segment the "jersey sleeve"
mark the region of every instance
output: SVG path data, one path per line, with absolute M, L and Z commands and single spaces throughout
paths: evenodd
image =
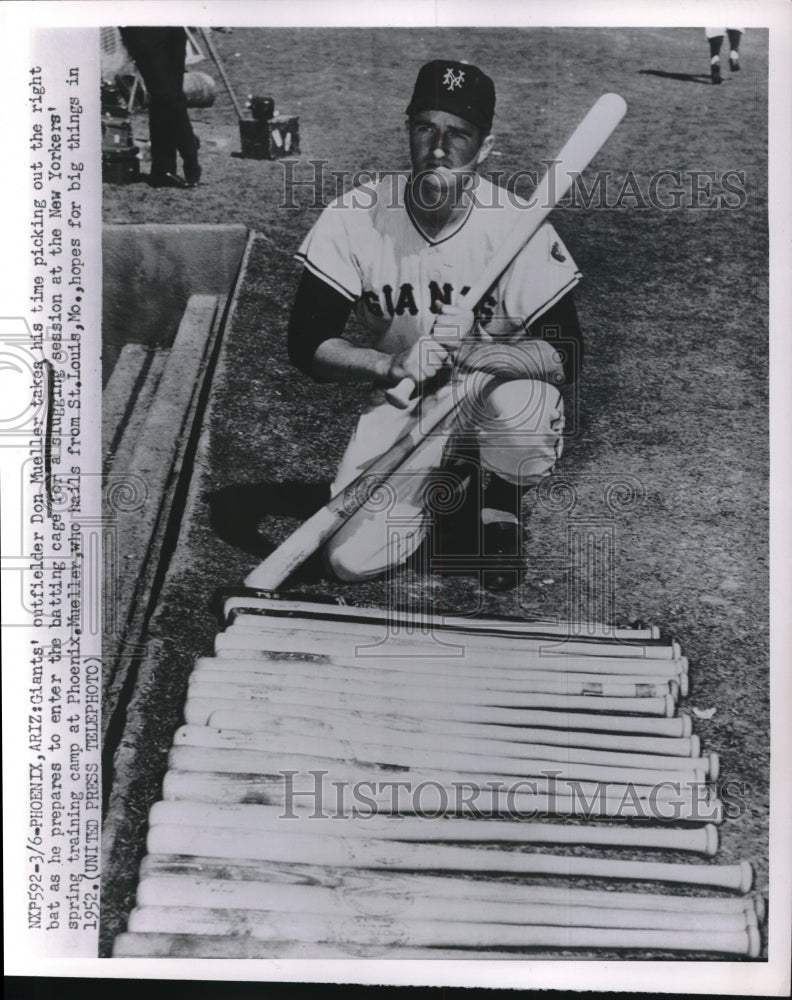
M 552 226 L 546 223 L 539 230 L 506 271 L 498 286 L 498 306 L 486 328 L 493 334 L 517 333 L 526 329 L 563 298 L 579 283 L 581 275 L 569 252 Z
M 357 251 L 353 245 L 354 221 L 352 217 L 353 209 L 339 199 L 325 209 L 303 241 L 296 255 L 308 271 L 337 291 L 351 302 L 358 300 L 362 292 L 362 275 L 357 263 Z
M 317 349 L 325 340 L 342 337 L 353 304 L 335 289 L 304 268 L 297 290 L 289 321 L 287 340 L 288 354 L 291 362 L 304 373 L 312 377 L 312 362 Z

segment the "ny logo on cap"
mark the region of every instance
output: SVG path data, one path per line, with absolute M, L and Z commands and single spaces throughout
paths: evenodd
M 461 87 L 465 78 L 465 71 L 460 69 L 458 73 L 454 73 L 453 69 L 449 67 L 446 71 L 442 81 L 443 83 L 449 91 L 453 91 L 456 87 Z

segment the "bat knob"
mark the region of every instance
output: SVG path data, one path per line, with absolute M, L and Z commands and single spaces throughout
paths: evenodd
M 747 927 L 749 945 L 748 950 L 748 956 L 752 958 L 758 958 L 761 951 L 761 936 L 757 927 Z
M 719 838 L 716 826 L 712 824 L 705 825 L 706 841 L 704 853 L 709 856 L 713 856 L 717 853 L 719 845 Z
M 390 404 L 400 409 L 405 409 L 409 406 L 411 398 L 416 388 L 415 382 L 411 378 L 407 377 L 399 382 L 396 386 L 386 390 L 385 397 Z
M 739 892 L 746 893 L 750 891 L 753 881 L 753 869 L 749 861 L 743 859 L 739 863 L 741 873 L 741 877 L 739 887 Z

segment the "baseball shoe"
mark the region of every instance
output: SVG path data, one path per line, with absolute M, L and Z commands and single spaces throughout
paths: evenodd
M 715 58 L 711 63 L 711 68 L 710 72 L 711 78 L 712 85 L 718 85 L 722 83 L 721 71 L 719 59 Z
M 516 587 L 519 581 L 519 572 L 515 567 L 521 554 L 521 534 L 519 524 L 512 522 L 496 521 L 483 526 L 483 544 L 484 556 L 503 556 L 504 566 L 488 570 L 483 573 L 483 585 L 488 590 L 498 592 L 508 591 Z
M 736 72 L 740 71 L 739 53 L 735 50 L 732 50 L 729 55 L 729 65 L 731 72 Z
M 184 179 L 174 173 L 166 172 L 149 174 L 149 185 L 155 188 L 169 188 L 186 189 L 192 186 Z
M 455 479 L 454 486 L 458 502 L 452 511 L 436 511 L 433 519 L 435 546 L 436 553 L 450 555 L 477 554 L 479 550 L 478 529 L 479 519 L 480 473 L 478 468 L 474 463 L 465 462 L 456 464 L 448 469 Z
M 193 161 L 187 162 L 184 163 L 184 173 L 186 186 L 191 188 L 196 186 L 200 182 L 202 171 L 197 159 Z
M 182 157 L 184 174 L 187 186 L 194 187 L 199 183 L 202 173 L 198 158 L 198 152 L 200 148 L 200 139 L 197 135 L 193 135 L 192 150 Z

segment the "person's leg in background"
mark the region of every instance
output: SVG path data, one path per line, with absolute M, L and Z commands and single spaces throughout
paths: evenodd
M 720 28 L 706 28 L 705 32 L 708 42 L 710 54 L 710 72 L 711 82 L 716 85 L 720 84 L 722 81 L 720 61 L 720 53 L 724 37 L 724 29 Z
M 730 48 L 729 57 L 729 65 L 732 72 L 740 71 L 739 50 L 740 41 L 744 30 L 740 28 L 728 28 L 727 33 Z
M 190 187 L 195 185 L 201 176 L 197 156 L 197 142 L 189 119 L 183 85 L 186 48 L 186 33 L 182 27 L 121 27 L 122 38 L 142 77 L 149 93 L 149 121 L 151 145 L 151 170 L 150 183 L 156 187 Z M 181 153 L 185 170 L 184 180 L 177 173 L 177 150 Z

